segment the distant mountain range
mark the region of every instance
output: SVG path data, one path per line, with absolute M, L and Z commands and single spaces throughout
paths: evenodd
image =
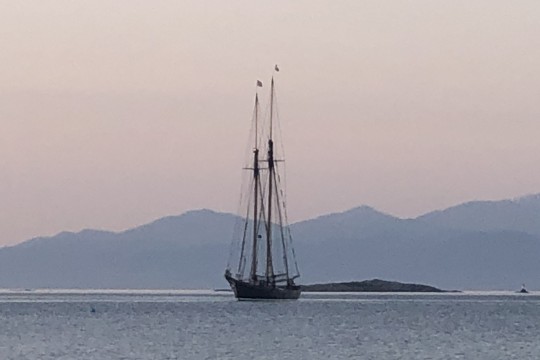
M 292 229 L 303 284 L 327 282 L 354 281 L 375 278 L 399 281 L 429 284 L 446 289 L 519 289 L 524 282 L 530 290 L 540 288 L 540 196 L 534 195 L 513 200 L 491 201 L 476 201 L 429 213 L 414 219 L 400 219 L 364 206 L 341 213 L 331 214 L 293 224 Z M 0 288 L 220 288 L 227 287 L 223 277 L 236 216 L 207 210 L 196 210 L 177 216 L 166 217 L 130 230 L 117 233 L 104 231 L 86 230 L 76 233 L 64 232 L 52 237 L 35 238 L 15 246 L 0 248 Z

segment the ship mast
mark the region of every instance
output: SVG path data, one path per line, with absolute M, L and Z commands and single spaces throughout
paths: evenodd
M 272 258 L 272 213 L 273 183 L 275 174 L 274 163 L 273 140 L 272 138 L 274 97 L 274 80 L 272 76 L 271 87 L 270 116 L 270 127 L 268 145 L 268 152 L 267 157 L 269 177 L 268 180 L 268 201 L 266 229 L 266 256 L 266 279 L 269 284 L 274 284 L 274 274 Z
M 254 197 L 253 220 L 253 237 L 252 260 L 250 275 L 250 279 L 253 283 L 257 281 L 257 277 L 256 273 L 257 269 L 257 249 L 258 227 L 258 202 L 259 180 L 259 153 L 257 137 L 258 137 L 258 109 L 259 107 L 258 96 L 256 93 L 255 104 L 255 119 L 254 148 L 253 152 L 254 154 L 253 167 Z
M 231 252 L 225 273 L 225 277 L 238 299 L 298 299 L 302 288 L 293 281 L 299 274 L 287 217 L 287 211 L 285 203 L 284 180 L 280 175 L 286 170 L 277 164 L 284 161 L 281 147 L 276 150 L 274 140 L 279 145 L 281 138 L 278 124 L 275 133 L 273 128 L 274 122 L 279 123 L 274 79 L 272 75 L 271 85 L 269 111 L 264 118 L 263 129 L 259 135 L 259 99 L 256 91 L 252 128 L 254 132 L 252 155 L 247 162 L 252 161 L 253 166 L 247 165 L 247 184 L 243 182 L 243 195 L 247 187 L 248 198 L 241 197 L 240 204 L 244 211 L 242 231 L 238 222 L 234 232 L 243 231 L 241 238 L 234 237 L 232 248 L 237 249 L 238 240 L 241 240 L 240 259 L 236 276 L 231 274 L 231 262 L 236 260 Z M 262 82 L 258 81 L 256 87 L 262 87 Z M 282 257 L 278 254 L 283 247 Z M 280 71 L 276 64 L 274 71 Z M 261 150 L 267 153 L 261 155 Z M 248 259 L 251 252 L 251 259 Z

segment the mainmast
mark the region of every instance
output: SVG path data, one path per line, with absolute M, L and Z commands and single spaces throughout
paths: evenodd
M 254 147 L 253 154 L 254 152 L 253 173 L 253 180 L 254 184 L 253 188 L 254 194 L 253 222 L 253 237 L 252 260 L 250 275 L 251 281 L 256 282 L 257 278 L 256 272 L 257 270 L 257 249 L 258 227 L 258 202 L 259 180 L 259 158 L 258 139 L 257 141 L 258 133 L 258 109 L 259 107 L 258 96 L 256 93 L 255 104 L 255 120 Z
M 268 205 L 266 233 L 267 246 L 266 247 L 266 278 L 267 282 L 273 284 L 274 282 L 274 274 L 272 258 L 272 203 L 273 193 L 274 167 L 274 162 L 273 141 L 272 137 L 273 123 L 274 83 L 274 80 L 272 76 L 271 87 L 270 116 L 270 127 L 268 145 L 268 152 L 267 156 L 269 176 L 268 181 Z

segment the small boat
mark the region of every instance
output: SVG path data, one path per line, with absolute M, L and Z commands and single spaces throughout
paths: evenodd
M 526 294 L 530 292 L 527 290 L 526 289 L 524 283 L 521 288 L 518 292 L 519 293 Z
M 242 217 L 234 237 L 228 264 L 224 276 L 238 300 L 259 300 L 298 299 L 301 293 L 300 286 L 294 283 L 300 275 L 295 257 L 285 204 L 285 195 L 281 175 L 284 155 L 275 150 L 283 148 L 275 146 L 277 125 L 276 95 L 273 76 L 272 76 L 270 94 L 269 116 L 265 120 L 267 126 L 259 128 L 259 99 L 256 91 L 252 130 L 253 151 L 246 168 L 246 187 L 242 193 L 243 204 Z M 262 87 L 262 82 L 257 81 L 256 88 Z M 261 153 L 266 154 L 266 158 L 261 159 Z M 275 71 L 279 71 L 276 65 Z

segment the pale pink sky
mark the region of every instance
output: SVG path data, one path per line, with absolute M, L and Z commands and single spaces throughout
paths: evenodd
M 540 192 L 540 8 L 540 2 L 496 0 L 351 1 L 246 1 L 23 0 L 0 1 L 0 245 L 17 243 L 32 237 L 90 228 L 121 230 L 169 215 L 203 207 L 234 213 L 238 200 L 239 182 L 251 112 L 255 79 L 267 82 L 274 63 L 281 64 L 277 82 L 281 118 L 287 156 L 289 214 L 293 221 L 366 204 L 404 218 L 474 199 L 498 199 Z

